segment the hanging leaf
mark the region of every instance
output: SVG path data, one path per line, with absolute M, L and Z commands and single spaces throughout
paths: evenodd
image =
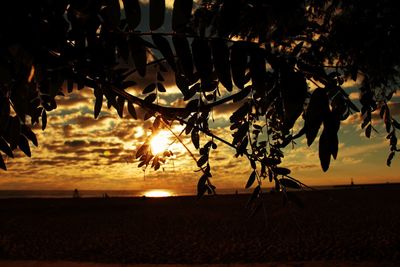
M 154 83 L 152 83 L 150 84 L 144 88 L 144 91 L 143 89 L 142 94 L 147 94 L 152 92 L 155 91 L 156 87 L 156 84 Z
M 206 154 L 204 155 L 203 155 L 198 159 L 197 164 L 198 167 L 202 167 L 206 162 L 207 164 L 208 159 L 208 155 Z
M 245 187 L 246 189 L 250 188 L 253 184 L 255 180 L 256 176 L 256 172 L 254 169 L 251 174 L 252 175 L 250 175 Z
M 157 94 L 155 93 L 153 93 L 151 94 L 146 97 L 145 97 L 144 101 L 148 103 L 152 103 L 156 100 L 157 96 Z
M 162 26 L 164 22 L 165 12 L 165 0 L 150 0 L 149 6 L 149 10 L 150 18 L 149 17 L 150 23 L 150 30 L 152 31 L 156 30 Z
M 389 166 L 390 168 L 391 164 L 391 163 L 395 155 L 395 153 L 393 150 L 389 155 L 387 159 L 387 166 Z
M 134 86 L 138 84 L 134 81 L 125 81 L 123 82 L 122 83 L 120 88 L 123 90 L 125 90 L 126 89 Z
M 45 109 L 43 109 L 42 116 L 41 115 L 42 125 L 42 130 L 46 130 L 45 129 L 47 125 L 47 114 Z
M 132 31 L 140 24 L 141 18 L 141 11 L 140 7 L 139 0 L 122 0 L 124 7 L 126 19 L 128 24 L 128 28 Z
M 0 150 L 4 152 L 9 157 L 14 158 L 14 156 L 12 152 L 12 151 L 7 143 L 3 138 L 3 137 L 0 136 Z
M 306 111 L 305 121 L 306 135 L 308 147 L 312 144 L 316 137 L 319 129 L 324 119 L 329 112 L 329 100 L 325 90 L 321 88 L 316 88 L 311 96 L 311 98 Z
M 19 143 L 18 146 L 21 151 L 23 151 L 26 156 L 31 157 L 31 153 L 28 141 L 25 136 L 21 135 L 20 135 L 19 139 Z
M 207 190 L 207 179 L 208 179 L 207 175 L 203 174 L 200 178 L 197 185 L 197 197 L 199 198 L 203 196 Z
M 106 6 L 104 7 L 100 10 L 100 14 L 103 20 L 103 27 L 105 27 L 113 30 L 118 28 L 120 24 L 120 15 L 121 17 L 120 11 L 120 7 L 119 0 L 109 0 Z
M 279 183 L 283 186 L 295 189 L 301 189 L 301 186 L 296 182 L 290 179 L 285 178 L 281 178 L 280 180 L 279 178 Z
M 261 189 L 260 185 L 258 185 L 254 188 L 253 192 L 250 197 L 246 205 L 247 207 L 249 206 L 253 203 L 255 199 L 257 199 L 261 190 Z
M 198 99 L 194 99 L 190 101 L 189 102 L 186 106 L 185 109 L 190 112 L 198 110 L 199 105 L 199 101 Z
M 166 90 L 163 84 L 161 83 L 157 83 L 157 87 L 159 92 L 166 92 Z
M 186 101 L 193 97 L 197 92 L 200 92 L 200 83 L 197 83 L 191 87 L 187 92 L 187 93 L 184 97 L 184 101 Z
M 296 121 L 300 116 L 302 114 L 304 105 L 307 95 L 307 85 L 306 80 L 303 74 L 299 72 L 287 71 L 283 71 L 281 74 L 281 88 L 283 101 L 284 111 L 284 119 L 283 130 L 288 131 L 293 128 Z
M 23 124 L 21 127 L 21 133 L 33 143 L 36 147 L 38 146 L 38 142 L 36 136 L 32 130 L 27 125 Z
M 4 170 L 7 170 L 6 166 L 1 153 L 0 154 L 0 168 Z
M 193 144 L 196 149 L 199 149 L 200 145 L 199 144 L 199 137 L 198 130 L 193 130 L 191 133 L 191 139 Z
M 120 96 L 118 96 L 117 99 L 117 112 L 120 118 L 123 118 L 123 113 L 125 101 L 125 98 L 124 98 Z
M 128 101 L 127 107 L 128 109 L 129 114 L 131 115 L 133 119 L 137 120 L 137 115 L 136 111 L 132 102 Z
M 210 42 L 212 53 L 214 66 L 216 73 L 217 76 L 219 80 L 222 84 L 228 91 L 232 91 L 232 81 L 230 69 L 229 53 L 229 49 L 225 41 L 221 39 L 214 39 Z
M 176 71 L 176 68 L 174 56 L 170 46 L 168 40 L 160 34 L 152 34 L 152 39 L 155 45 L 159 50 L 167 61 L 171 68 L 175 71 Z
M 182 32 L 186 29 L 187 25 L 190 21 L 193 4 L 193 0 L 175 0 L 174 2 L 172 16 L 172 27 L 173 31 L 178 32 Z
M 136 159 L 141 157 L 141 156 L 146 154 L 147 153 L 148 153 L 150 146 L 146 143 L 144 143 L 137 151 L 135 157 L 136 155 Z
M 278 167 L 274 168 L 274 170 L 275 174 L 279 175 L 283 175 L 285 176 L 290 174 L 292 172 L 289 169 L 281 167 Z
M 206 39 L 195 38 L 192 43 L 192 48 L 194 64 L 202 82 L 202 84 L 207 84 L 210 82 L 213 68 L 212 60 L 211 55 L 211 50 Z
M 136 69 L 141 76 L 144 77 L 146 73 L 147 59 L 147 52 L 146 47 L 144 41 L 141 37 L 135 35 L 131 35 L 129 39 L 129 45 L 132 59 L 135 64 Z
M 265 94 L 266 86 L 266 66 L 265 55 L 264 57 L 265 52 L 264 49 L 258 48 L 260 47 L 255 47 L 250 50 L 250 60 L 249 64 L 250 74 L 252 81 L 253 89 L 257 91 L 261 94 Z
M 231 65 L 233 80 L 235 84 L 238 88 L 243 89 L 246 82 L 246 72 L 248 61 L 247 63 L 248 51 L 248 44 L 245 42 L 237 42 L 232 45 L 231 50 Z
M 319 140 L 319 157 L 322 169 L 325 172 L 329 169 L 331 153 L 331 149 L 329 135 L 325 127 L 324 130 L 323 130 Z
M 172 39 L 178 59 L 178 63 L 180 67 L 181 70 L 186 78 L 189 78 L 193 76 L 193 64 L 192 55 L 190 49 L 189 43 L 186 37 L 178 35 L 173 35 Z
M 100 114 L 103 102 L 103 94 L 101 93 L 99 94 L 95 94 L 96 98 L 95 98 L 94 115 L 94 117 L 96 120 L 99 115 Z

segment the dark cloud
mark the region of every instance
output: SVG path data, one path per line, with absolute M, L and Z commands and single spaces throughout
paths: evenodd
M 65 140 L 64 145 L 71 147 L 77 148 L 78 147 L 85 147 L 88 143 L 84 140 L 74 140 L 70 141 L 66 141 Z

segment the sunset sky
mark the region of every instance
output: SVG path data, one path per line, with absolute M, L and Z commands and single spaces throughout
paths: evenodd
M 58 108 L 48 114 L 48 128 L 43 132 L 38 125 L 34 130 L 38 137 L 39 148 L 32 147 L 32 158 L 27 158 L 19 151 L 15 153 L 16 159 L 6 159 L 8 171 L 1 171 L 0 189 L 64 189 L 69 190 L 74 188 L 87 189 L 115 189 L 138 190 L 153 188 L 188 189 L 194 191 L 200 174 L 193 160 L 177 141 L 169 148 L 175 153 L 175 158 L 168 161 L 158 172 L 149 168 L 145 171 L 137 167 L 138 163 L 134 156 L 136 150 L 151 132 L 146 129 L 151 125 L 151 121 L 133 120 L 125 109 L 123 120 L 118 117 L 115 110 L 108 110 L 104 101 L 102 112 L 96 121 L 93 117 L 94 96 L 92 90 L 84 89 L 57 99 Z M 318 140 L 310 147 L 305 146 L 305 138 L 299 139 L 295 148 L 288 148 L 282 166 L 292 169 L 292 176 L 309 185 L 349 184 L 351 178 L 357 183 L 400 182 L 400 159 L 395 157 L 390 168 L 386 166 L 386 160 L 389 150 L 388 141 L 380 119 L 373 122 L 379 133 L 372 132 L 371 139 L 366 138 L 364 132 L 360 127 L 361 119 L 359 114 L 354 114 L 342 124 L 339 138 L 340 142 L 338 159 L 332 162 L 329 171 L 325 173 L 321 170 L 318 157 Z M 219 188 L 243 188 L 250 173 L 250 164 L 243 158 L 234 158 L 235 151 L 218 142 L 218 149 L 211 151 L 210 158 L 214 184 Z M 213 111 L 214 120 L 213 132 L 232 142 L 229 127 L 229 117 L 239 105 L 230 103 Z M 174 86 L 171 78 L 164 83 L 168 91 L 159 99 L 159 103 L 177 106 L 185 105 L 177 99 L 179 91 Z M 396 119 L 400 120 L 400 95 L 398 91 L 391 105 L 392 113 Z M 151 69 L 146 79 L 138 80 L 138 85 L 129 92 L 139 95 L 146 83 L 153 80 Z M 358 94 L 354 90 L 354 84 L 347 84 L 345 89 L 349 92 L 352 99 L 358 104 Z M 177 135 L 183 128 L 177 123 L 172 129 Z M 184 137 L 185 143 L 195 152 L 188 138 Z M 201 140 L 202 145 L 209 140 L 204 135 Z M 272 186 L 267 181 L 265 186 Z
M 152 188 L 195 189 L 200 173 L 194 172 L 197 168 L 193 160 L 177 141 L 169 148 L 175 153 L 175 159 L 169 161 L 158 172 L 149 168 L 145 171 L 137 167 L 138 163 L 134 157 L 136 150 L 150 133 L 147 129 L 152 121 L 133 120 L 126 111 L 123 119 L 118 118 L 115 110 L 107 110 L 105 102 L 101 115 L 96 121 L 93 117 L 94 98 L 91 89 L 84 89 L 63 97 L 58 97 L 58 109 L 49 113 L 48 127 L 44 132 L 38 126 L 34 130 L 38 137 L 40 147 L 32 149 L 32 158 L 24 157 L 19 150 L 16 154 L 16 158 L 7 160 L 8 171 L 2 171 L 0 182 L 0 189 L 69 189 L 73 188 L 90 189 L 122 189 L 139 190 Z M 391 167 L 386 167 L 386 159 L 388 148 L 385 132 L 379 120 L 375 123 L 379 133 L 373 133 L 371 139 L 366 138 L 360 126 L 360 114 L 355 114 L 342 124 L 340 135 L 340 146 L 338 159 L 332 162 L 329 171 L 324 174 L 319 165 L 317 140 L 310 148 L 305 145 L 305 138 L 300 138 L 295 148 L 286 149 L 286 155 L 282 166 L 291 168 L 293 176 L 310 185 L 349 184 L 352 177 L 355 183 L 399 182 L 400 164 L 395 157 Z M 233 150 L 218 142 L 219 148 L 212 151 L 210 156 L 214 183 L 218 188 L 243 188 L 250 173 L 249 163 L 243 158 L 235 158 Z M 229 117 L 237 105 L 229 104 L 214 110 L 214 132 L 230 140 Z M 177 95 L 177 89 L 170 83 L 165 95 L 159 99 L 160 103 L 169 103 L 179 105 L 178 101 L 172 102 Z M 392 105 L 392 112 L 397 118 L 400 112 L 399 93 L 393 98 L 397 103 Z M 183 127 L 177 124 L 172 128 L 177 135 Z M 351 96 L 357 104 L 358 94 L 352 92 Z M 184 138 L 186 144 L 195 152 L 188 138 Z M 203 136 L 201 143 L 210 140 Z M 137 87 L 132 93 L 142 90 Z

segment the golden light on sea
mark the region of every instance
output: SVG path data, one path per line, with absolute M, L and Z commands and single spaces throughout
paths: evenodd
M 143 194 L 147 197 L 167 197 L 172 196 L 172 193 L 170 191 L 166 190 L 151 190 L 146 192 Z
M 151 138 L 150 145 L 153 156 L 163 152 L 168 149 L 172 141 L 171 140 L 171 133 L 168 131 L 163 130 L 159 132 L 156 135 Z

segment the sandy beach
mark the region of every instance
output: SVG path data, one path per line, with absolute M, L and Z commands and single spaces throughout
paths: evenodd
M 351 262 L 355 264 L 345 266 L 377 266 L 385 264 L 389 266 L 400 264 L 400 189 L 397 185 L 379 188 L 346 189 L 312 192 L 296 192 L 306 207 L 300 208 L 293 203 L 282 206 L 282 194 L 266 194 L 264 200 L 267 213 L 261 212 L 249 218 L 249 212 L 245 207 L 249 195 L 237 195 L 208 197 L 198 200 L 194 197 L 147 198 L 73 199 L 4 199 L 0 201 L 0 266 L 22 266 L 13 264 L 19 261 L 32 264 L 36 262 L 88 262 L 104 264 L 160 264 L 228 264 L 281 263 L 298 262 L 319 263 L 323 262 L 335 264 L 326 266 L 342 266 L 340 262 Z M 286 265 L 291 266 L 320 266 L 316 265 Z

